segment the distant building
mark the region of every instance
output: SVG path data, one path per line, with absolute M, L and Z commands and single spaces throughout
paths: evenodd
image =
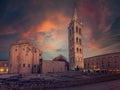
M 58 61 L 44 60 L 43 59 L 42 66 L 42 73 L 52 73 L 61 72 L 65 72 L 66 71 L 65 66 L 65 62 Z
M 10 49 L 10 53 L 9 68 L 9 73 L 16 73 L 21 74 L 28 73 L 26 74 L 33 73 L 40 73 L 41 71 L 41 67 L 40 69 L 42 61 L 41 60 L 41 51 L 37 48 L 33 47 L 31 43 L 25 40 L 19 40 L 16 44 L 12 45 Z
M 120 71 L 120 52 L 115 52 L 117 53 L 112 53 L 101 55 L 96 56 L 87 58 L 84 59 L 84 69 L 88 71 L 88 70 L 91 71 Z
M 0 74 L 4 73 L 8 73 L 8 61 L 6 60 L 0 60 Z
M 77 68 L 84 68 L 83 55 L 82 40 L 82 32 L 81 34 L 82 30 L 82 26 L 84 26 L 79 21 L 76 8 L 75 7 L 73 17 L 69 25 L 68 30 L 68 37 L 69 45 L 68 43 L 69 47 L 69 58 L 70 64 L 69 62 L 70 66 L 69 64 L 70 67 L 70 70 L 75 70 Z
M 69 69 L 69 64 L 67 60 L 63 55 L 60 55 L 56 57 L 52 60 L 55 61 L 65 62 L 65 68 L 67 72 Z

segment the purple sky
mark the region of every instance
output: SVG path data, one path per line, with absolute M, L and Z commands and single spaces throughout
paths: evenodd
M 67 29 L 70 21 L 73 14 L 73 1 L 75 0 L 18 0 L 0 0 L 0 42 L 1 40 L 0 47 L 0 59 L 9 59 L 9 51 L 10 45 L 14 44 L 17 40 L 22 39 L 26 39 L 31 41 L 34 45 L 42 50 L 43 55 L 43 59 L 52 59 L 60 54 L 64 55 L 68 59 L 68 33 Z M 84 27 L 82 31 L 83 37 L 82 44 L 83 42 L 84 57 L 88 57 L 106 53 L 115 52 L 120 51 L 120 0 L 76 0 L 77 2 L 77 8 L 79 19 L 82 23 L 83 23 Z

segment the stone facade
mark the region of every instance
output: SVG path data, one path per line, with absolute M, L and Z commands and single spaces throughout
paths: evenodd
M 69 25 L 68 30 L 68 34 L 69 48 L 69 58 L 70 64 L 69 62 L 70 66 L 69 64 L 71 70 L 74 70 L 76 68 L 84 68 L 83 56 L 82 41 L 82 29 L 83 25 L 79 22 L 77 14 L 77 11 L 75 7 L 73 17 Z
M 111 53 L 97 56 L 86 58 L 84 60 L 85 65 L 83 66 L 85 66 L 85 70 L 94 71 L 92 70 L 96 71 L 100 70 L 101 71 L 105 71 L 103 70 L 108 71 L 120 71 L 120 64 L 119 66 L 120 62 L 120 52 L 115 52 L 117 53 Z
M 25 40 L 19 40 L 16 44 L 12 45 L 10 49 L 10 53 L 9 68 L 9 73 L 16 73 L 20 74 L 27 73 L 40 73 L 40 68 L 41 60 L 40 62 L 41 58 L 41 51 L 37 48 L 33 47 L 31 43 Z
M 51 72 L 55 73 L 56 72 L 65 72 L 66 71 L 65 66 L 65 62 L 55 61 L 48 60 L 44 60 L 42 63 L 42 73 L 46 73 Z

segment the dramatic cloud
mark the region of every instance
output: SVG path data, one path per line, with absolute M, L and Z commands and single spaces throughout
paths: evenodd
M 120 49 L 117 47 L 115 46 L 118 45 L 119 47 L 119 40 L 120 42 L 119 35 L 120 33 L 118 29 L 120 29 L 120 22 L 118 17 L 120 17 L 120 13 L 118 13 L 120 9 L 119 6 L 120 2 L 119 0 L 113 1 L 115 0 L 97 0 L 80 0 L 79 2 L 78 0 L 78 5 L 79 15 L 81 19 L 81 20 L 84 24 L 83 37 L 83 44 L 85 49 L 84 50 L 84 55 L 85 57 L 98 55 L 101 54 L 108 53 L 112 51 L 112 52 L 116 52 L 116 49 L 114 48 L 118 48 L 117 52 L 118 51 L 120 51 Z M 105 49 L 108 48 L 109 46 L 109 49 Z
M 17 41 L 17 40 L 22 39 L 27 39 L 31 41 L 34 45 L 42 50 L 43 59 L 52 59 L 58 55 L 61 54 L 65 55 L 68 59 L 68 29 L 67 31 L 68 26 L 73 14 L 73 10 L 74 6 L 73 4 L 73 0 L 19 0 L 21 1 L 13 0 L 1 0 L 0 3 L 0 42 L 1 40 L 0 49 L 0 59 L 8 59 L 9 54 L 9 47 Z M 83 36 L 82 40 L 84 53 L 84 57 L 94 56 L 97 55 L 111 52 L 115 52 L 120 51 L 120 20 L 120 1 L 118 0 L 76 0 L 77 2 L 77 7 L 78 15 L 80 20 L 83 24 L 83 28 L 82 32 Z
M 45 15 L 45 20 L 36 25 L 31 27 L 30 29 L 25 32 L 24 31 L 21 35 L 21 38 L 28 38 L 35 42 L 37 47 L 41 49 L 43 52 L 48 51 L 52 51 L 50 52 L 54 51 L 54 53 L 61 52 L 60 50 L 57 50 L 62 48 L 63 49 L 65 48 L 67 52 L 67 27 L 66 27 L 70 21 L 70 18 L 66 17 L 64 13 L 65 12 L 46 12 Z M 66 42 L 66 44 L 63 43 Z M 52 58 L 54 58 L 53 56 Z

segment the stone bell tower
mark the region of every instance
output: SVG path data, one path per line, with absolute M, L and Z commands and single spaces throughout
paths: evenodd
M 83 56 L 82 40 L 82 32 L 81 34 L 82 30 L 82 26 L 83 26 L 81 22 L 79 20 L 77 12 L 77 8 L 75 7 L 74 9 L 73 16 L 69 25 L 68 30 L 68 37 L 69 47 L 68 45 L 69 49 L 69 56 L 70 66 L 70 70 L 75 70 L 77 68 L 82 69 L 84 67 Z

